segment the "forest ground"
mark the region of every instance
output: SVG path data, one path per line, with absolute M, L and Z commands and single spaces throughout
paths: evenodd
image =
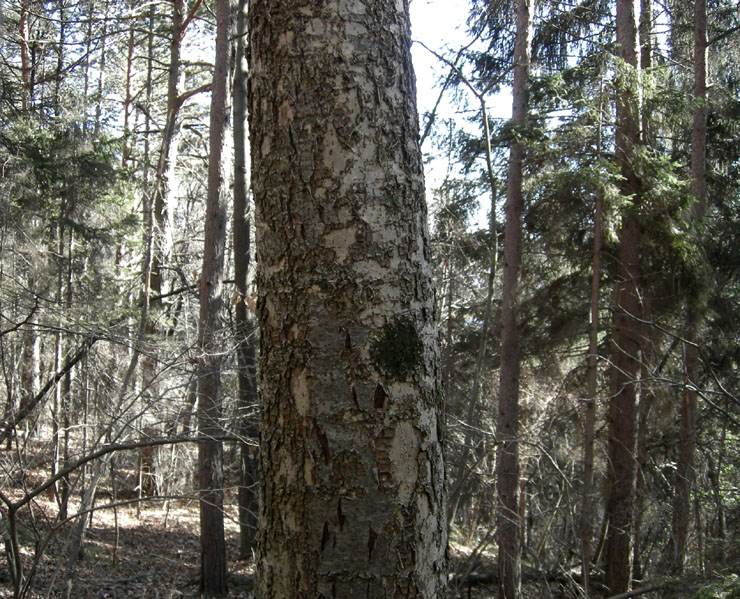
M 100 508 L 111 502 L 110 488 L 102 484 L 80 558 L 77 563 L 74 597 L 81 599 L 199 599 L 199 506 L 196 497 L 131 499 L 131 491 L 122 493 L 116 498 L 123 501 L 115 507 Z M 495 549 L 490 543 L 473 548 L 451 541 L 449 545 L 450 571 L 448 594 L 449 599 L 489 599 L 497 596 Z M 236 489 L 234 484 L 226 491 L 225 528 L 228 562 L 230 599 L 252 599 L 252 559 L 237 559 L 239 534 L 236 504 Z M 71 536 L 73 525 L 70 521 L 54 533 L 39 560 L 32 590 L 27 599 L 44 599 L 58 597 L 67 551 L 66 546 Z M 58 507 L 54 499 L 41 494 L 33 504 L 33 511 L 25 508 L 18 513 L 24 569 L 27 573 L 34 562 L 36 538 L 43 538 L 56 518 Z M 48 473 L 48 446 L 38 446 L 31 462 L 36 466 L 19 474 L 16 468 L 8 467 L 13 461 L 13 451 L 0 450 L 0 468 L 4 474 L 1 486 L 4 493 L 17 500 L 22 496 L 19 488 L 13 488 L 12 481 L 23 479 L 29 489 L 41 484 Z M 574 585 L 543 581 L 533 582 L 531 575 L 522 588 L 522 599 L 546 597 L 564 599 L 576 597 Z M 13 595 L 4 551 L 0 556 L 0 599 L 10 599 Z M 134 488 L 135 470 L 120 470 L 116 477 L 128 489 Z M 68 512 L 75 515 L 80 503 L 80 495 L 72 495 Z M 473 585 L 459 583 L 466 574 L 475 581 Z M 31 532 L 34 528 L 41 536 L 37 537 Z
M 162 501 L 143 501 L 139 515 L 134 503 L 117 507 L 118 535 L 116 531 L 116 516 L 113 509 L 97 510 L 87 534 L 83 550 L 82 559 L 78 560 L 75 597 L 82 599 L 121 599 L 125 598 L 180 599 L 192 599 L 200 596 L 198 588 L 200 551 L 199 540 L 199 508 L 196 499 L 175 499 L 166 504 Z M 59 596 L 48 589 L 58 586 L 62 574 L 65 545 L 72 529 L 68 526 L 54 538 L 41 559 L 34 586 L 33 599 Z M 228 564 L 230 576 L 230 599 L 245 599 L 251 596 L 250 563 L 245 560 L 230 560 Z M 227 508 L 227 516 L 225 524 L 228 556 L 236 556 L 238 543 L 238 526 L 233 519 L 236 509 Z M 0 598 L 12 598 L 12 590 L 7 575 L 7 566 L 3 562 L 1 570 Z M 45 498 L 37 503 L 37 511 L 43 511 L 50 515 L 56 512 L 56 503 Z M 24 555 L 29 565 L 33 557 L 33 545 L 24 545 Z
M 85 599 L 199 599 L 199 511 L 197 499 L 173 499 L 167 503 L 155 499 L 143 501 L 138 514 L 135 502 L 118 506 L 115 514 L 113 508 L 96 510 L 85 541 L 82 558 L 78 562 L 74 597 Z M 55 535 L 43 555 L 29 599 L 39 599 L 58 596 L 58 592 L 48 590 L 58 587 L 62 573 L 65 548 L 71 529 L 70 525 Z M 229 559 L 229 599 L 252 599 L 252 561 Z M 235 497 L 227 496 L 225 527 L 228 556 L 237 556 L 238 540 L 238 526 L 236 520 Z M 496 596 L 496 586 L 492 584 L 479 584 L 472 588 L 450 589 L 449 596 L 473 599 L 487 599 Z M 47 516 L 50 520 L 57 511 L 56 502 L 45 497 L 35 503 L 35 518 L 40 527 Z M 451 569 L 465 570 L 468 563 L 469 549 L 451 544 Z M 12 588 L 8 578 L 7 564 L 3 555 L 0 567 L 0 599 L 12 598 Z M 25 565 L 30 566 L 34 553 L 32 540 L 21 533 Z M 476 563 L 475 572 L 488 572 L 496 568 L 485 553 Z M 77 507 L 80 498 L 74 498 L 69 513 Z M 28 522 L 27 511 L 20 519 Z M 105 503 L 108 498 L 104 496 L 97 504 Z

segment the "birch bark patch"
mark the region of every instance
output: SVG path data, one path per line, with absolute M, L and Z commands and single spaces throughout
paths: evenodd
M 310 404 L 310 394 L 305 368 L 296 368 L 291 375 L 290 386 L 296 408 L 299 414 L 304 418 L 308 415 Z
M 278 121 L 279 126 L 283 127 L 291 123 L 293 119 L 294 112 L 292 104 L 288 99 L 281 104 L 279 108 Z
M 337 262 L 344 262 L 348 257 L 350 246 L 355 242 L 356 236 L 355 228 L 342 228 L 327 233 L 324 237 L 324 246 L 334 251 Z
M 415 428 L 410 422 L 401 422 L 396 427 L 390 451 L 391 468 L 393 479 L 398 482 L 398 496 L 402 505 L 408 504 L 418 481 L 418 442 Z

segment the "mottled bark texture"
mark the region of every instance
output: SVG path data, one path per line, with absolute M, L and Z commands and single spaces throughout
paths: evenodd
M 443 598 L 445 579 L 444 467 L 440 439 L 440 402 L 437 334 L 429 264 L 423 179 L 409 42 L 408 3 L 404 0 L 251 0 L 249 8 L 249 104 L 253 183 L 256 210 L 260 333 L 261 467 L 257 576 L 257 598 Z
M 620 231 L 619 276 L 615 291 L 612 344 L 612 382 L 615 390 L 608 407 L 608 494 L 606 507 L 608 522 L 606 545 L 606 584 L 613 595 L 630 589 L 632 572 L 632 534 L 635 494 L 636 410 L 641 362 L 640 352 L 642 337 L 640 320 L 642 312 L 641 293 L 641 243 L 642 233 L 637 212 L 641 204 L 641 182 L 635 170 L 637 146 L 640 142 L 640 118 L 637 76 L 638 63 L 637 44 L 637 24 L 634 0 L 618 0 L 616 16 L 618 55 L 622 62 L 617 72 L 617 97 L 616 160 L 623 178 L 620 185 L 622 194 L 630 199 L 631 205 L 624 210 Z
M 505 229 L 502 300 L 501 359 L 498 424 L 498 498 L 497 517 L 498 533 L 499 599 L 514 599 L 519 597 L 521 561 L 521 520 L 519 508 L 519 385 L 520 361 L 518 320 L 519 276 L 521 262 L 524 162 L 524 144 L 521 138 L 527 119 L 527 102 L 530 59 L 530 0 L 516 0 L 516 36 L 513 61 L 514 75 L 512 93 L 512 122 L 518 133 L 511 142 L 507 182 L 507 197 L 505 207 Z

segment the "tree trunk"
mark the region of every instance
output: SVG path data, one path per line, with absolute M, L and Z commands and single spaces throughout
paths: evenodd
M 181 54 L 182 40 L 186 25 L 186 8 L 184 0 L 173 0 L 172 25 L 167 84 L 167 105 L 165 121 L 154 178 L 151 196 L 145 207 L 144 222 L 152 222 L 151 254 L 149 271 L 145 271 L 145 286 L 148 297 L 152 297 L 149 308 L 150 319 L 147 323 L 147 335 L 157 335 L 157 314 L 161 307 L 161 300 L 157 299 L 162 294 L 162 268 L 168 252 L 166 238 L 170 232 L 167 225 L 167 198 L 171 184 L 170 176 L 174 171 L 177 149 L 176 142 L 180 104 L 178 91 L 181 67 Z M 149 348 L 142 359 L 142 385 L 145 397 L 154 398 L 157 394 L 155 379 L 156 358 L 154 348 Z
M 260 599 L 352 597 L 383 598 L 388 596 L 443 599 L 446 580 L 445 563 L 444 469 L 439 424 L 441 402 L 436 321 L 428 253 L 425 203 L 409 33 L 408 3 L 365 0 L 311 2 L 252 0 L 250 4 L 250 132 L 257 231 L 260 334 L 261 467 L 256 596 Z
M 589 334 L 589 347 L 587 381 L 587 399 L 584 420 L 584 469 L 583 498 L 581 520 L 581 542 L 583 586 L 586 599 L 590 596 L 591 547 L 593 526 L 593 471 L 597 388 L 598 378 L 598 347 L 601 245 L 601 232 L 602 208 L 601 193 L 597 192 L 595 203 L 593 235 L 592 276 Z M 601 127 L 599 122 L 599 132 Z
M 691 502 L 691 489 L 694 478 L 694 452 L 697 404 L 697 387 L 699 383 L 700 363 L 697 341 L 703 313 L 701 298 L 688 298 L 685 350 L 685 381 L 680 412 L 679 440 L 672 524 L 672 538 L 673 544 L 672 569 L 675 574 L 682 574 L 686 557 Z M 706 206 L 707 182 L 706 178 L 707 96 L 707 11 L 706 0 L 696 0 L 694 4 L 694 98 L 697 104 L 694 113 L 692 133 L 691 166 L 691 192 L 694 198 L 694 226 L 704 217 Z M 702 241 L 695 227 L 693 231 L 698 244 Z
M 19 23 L 19 35 L 21 62 L 21 86 L 22 108 L 24 112 L 30 108 L 33 98 L 31 77 L 32 69 L 32 65 L 29 48 L 30 34 L 31 33 L 29 24 L 30 0 L 21 0 L 20 4 Z
M 526 125 L 531 21 L 530 14 L 530 0 L 516 0 L 516 36 L 514 54 L 514 69 L 512 118 L 515 134 L 510 150 L 505 211 L 505 228 L 502 303 L 501 360 L 498 427 L 499 454 L 498 461 L 498 502 L 497 515 L 498 533 L 499 599 L 514 599 L 519 596 L 521 563 L 519 497 L 519 372 L 518 285 L 521 260 L 522 215 L 524 203 L 523 190 L 524 144 L 518 137 Z
M 616 160 L 622 175 L 621 192 L 633 204 L 624 211 L 620 231 L 619 277 L 615 290 L 615 311 L 613 323 L 613 359 L 612 378 L 614 393 L 608 407 L 608 495 L 606 508 L 609 521 L 606 543 L 606 584 L 612 594 L 622 593 L 630 589 L 632 558 L 632 531 L 635 490 L 635 450 L 636 436 L 635 425 L 640 367 L 641 329 L 641 229 L 636 212 L 641 203 L 639 178 L 634 169 L 636 148 L 640 140 L 639 95 L 636 88 L 637 54 L 637 32 L 634 0 L 617 0 L 617 41 L 619 57 L 623 62 L 617 74 L 617 95 Z
M 104 82 L 106 71 L 108 26 L 108 14 L 109 8 L 107 0 L 104 0 L 103 21 L 103 26 L 101 34 L 101 43 L 99 65 L 96 105 L 93 134 L 97 140 L 100 133 L 102 111 L 103 107 L 102 105 L 104 94 Z
M 133 103 L 132 91 L 135 39 L 136 27 L 136 21 L 133 17 L 134 9 L 134 5 L 133 0 L 129 0 L 128 7 L 130 18 L 126 57 L 125 93 L 123 107 L 123 128 L 121 160 L 121 165 L 124 170 L 128 167 L 128 161 L 134 141 L 130 138 L 131 132 L 130 122 Z
M 255 541 L 257 505 L 258 463 L 256 449 L 252 442 L 258 439 L 258 427 L 255 415 L 250 414 L 257 404 L 256 365 L 256 332 L 254 322 L 247 305 L 247 285 L 251 246 L 247 185 L 248 177 L 246 164 L 247 150 L 246 126 L 247 122 L 246 56 L 247 0 L 239 0 L 236 26 L 236 57 L 233 94 L 234 114 L 233 134 L 234 140 L 234 197 L 233 240 L 236 295 L 235 316 L 235 332 L 237 341 L 239 434 L 242 440 L 239 445 L 241 473 L 239 492 L 240 555 L 245 557 L 250 555 Z
M 226 212 L 230 164 L 226 132 L 228 128 L 230 108 L 229 71 L 229 36 L 230 9 L 229 0 L 216 0 L 216 17 L 217 21 L 215 67 L 212 90 L 210 118 L 210 145 L 203 267 L 200 282 L 199 348 L 200 352 L 198 386 L 198 411 L 200 436 L 214 437 L 221 433 L 222 405 L 220 394 L 220 313 L 222 308 L 224 259 L 226 242 Z M 227 592 L 223 505 L 223 453 L 221 441 L 213 440 L 199 444 L 200 529 L 201 559 L 200 588 L 205 595 L 225 596 Z

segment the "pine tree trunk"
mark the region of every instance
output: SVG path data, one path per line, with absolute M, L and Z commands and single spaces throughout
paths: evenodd
M 601 193 L 596 192 L 593 233 L 594 237 L 592 259 L 592 277 L 589 334 L 589 347 L 587 379 L 587 400 L 584 421 L 584 469 L 583 498 L 581 520 L 581 538 L 582 572 L 584 592 L 586 599 L 590 596 L 591 547 L 593 526 L 593 471 L 597 388 L 598 378 L 598 349 L 601 245 L 601 232 L 602 210 Z
M 215 66 L 212 90 L 210 118 L 210 145 L 203 267 L 200 282 L 199 346 L 200 354 L 198 373 L 198 411 L 200 436 L 215 437 L 222 431 L 222 409 L 220 375 L 221 363 L 219 342 L 222 341 L 220 315 L 222 307 L 224 262 L 226 242 L 226 214 L 230 164 L 226 132 L 228 128 L 230 108 L 229 69 L 229 27 L 230 9 L 229 0 L 216 0 L 217 28 Z M 227 592 L 226 577 L 226 551 L 224 535 L 223 494 L 223 453 L 221 441 L 214 439 L 199 444 L 200 530 L 201 558 L 200 588 L 205 595 L 225 596 Z
M 522 214 L 524 205 L 523 179 L 524 144 L 515 136 L 510 149 L 505 210 L 505 227 L 502 302 L 501 360 L 498 426 L 499 453 L 498 458 L 498 499 L 497 518 L 499 541 L 499 599 L 514 599 L 519 597 L 521 561 L 521 522 L 519 508 L 519 371 L 518 286 L 521 263 Z M 530 0 L 516 0 L 516 37 L 514 55 L 514 69 L 512 119 L 516 134 L 521 134 L 526 125 L 531 21 L 530 14 Z
M 246 557 L 250 555 L 255 541 L 257 506 L 258 463 L 256 449 L 252 442 L 257 440 L 258 428 L 255 415 L 250 414 L 257 402 L 256 367 L 256 329 L 252 316 L 247 308 L 247 285 L 251 247 L 247 186 L 248 177 L 246 164 L 247 150 L 246 128 L 247 124 L 246 54 L 247 0 L 238 0 L 236 38 L 236 57 L 233 92 L 234 116 L 233 134 L 234 138 L 234 203 L 233 234 L 235 283 L 236 288 L 235 331 L 237 342 L 239 432 L 242 440 L 239 445 L 241 476 L 238 498 L 240 533 L 240 555 Z
M 126 56 L 125 94 L 123 108 L 123 128 L 121 160 L 121 165 L 123 169 L 127 168 L 129 158 L 134 141 L 130 139 L 131 129 L 130 123 L 133 101 L 132 91 L 133 73 L 136 24 L 136 20 L 132 18 L 130 20 Z M 133 0 L 129 0 L 128 8 L 130 13 L 133 13 Z
M 701 298 L 689 298 L 686 330 L 685 359 L 685 382 L 680 413 L 679 441 L 672 525 L 673 554 L 672 570 L 679 575 L 683 570 L 687 552 L 691 491 L 694 478 L 694 452 L 697 404 L 697 387 L 699 383 L 700 363 L 697 341 L 699 329 L 703 315 Z M 697 103 L 694 113 L 691 156 L 691 191 L 695 201 L 693 215 L 695 224 L 704 217 L 706 209 L 707 182 L 706 178 L 707 96 L 707 9 L 706 0 L 696 0 L 694 4 L 694 98 Z M 701 242 L 699 234 L 695 232 L 697 243 Z
M 608 493 L 606 509 L 609 520 L 606 543 L 606 584 L 612 594 L 625 593 L 631 586 L 632 548 L 632 529 L 634 512 L 635 480 L 636 409 L 641 358 L 640 353 L 642 333 L 640 319 L 642 311 L 641 300 L 641 228 L 635 213 L 640 204 L 640 181 L 634 169 L 636 148 L 640 141 L 639 95 L 637 89 L 637 30 L 634 0 L 617 0 L 617 44 L 619 48 L 619 57 L 623 62 L 618 71 L 617 94 L 616 160 L 622 174 L 621 193 L 630 198 L 632 205 L 624 212 L 620 229 L 619 279 L 615 288 L 615 311 L 613 323 L 613 358 L 612 379 L 614 393 L 608 407 L 608 464 L 607 469 Z
M 388 596 L 443 599 L 445 582 L 444 470 L 440 434 L 439 354 L 427 240 L 425 200 L 409 36 L 408 3 L 365 0 L 311 2 L 255 0 L 250 1 L 250 132 L 257 230 L 260 337 L 261 468 L 256 597 L 260 599 L 383 598 Z
M 30 39 L 30 27 L 28 22 L 30 10 L 30 0 L 21 0 L 19 9 L 19 37 L 21 61 L 22 104 L 22 108 L 25 113 L 30 107 L 33 99 L 32 76 L 32 69 L 33 67 L 30 55 L 29 43 Z

